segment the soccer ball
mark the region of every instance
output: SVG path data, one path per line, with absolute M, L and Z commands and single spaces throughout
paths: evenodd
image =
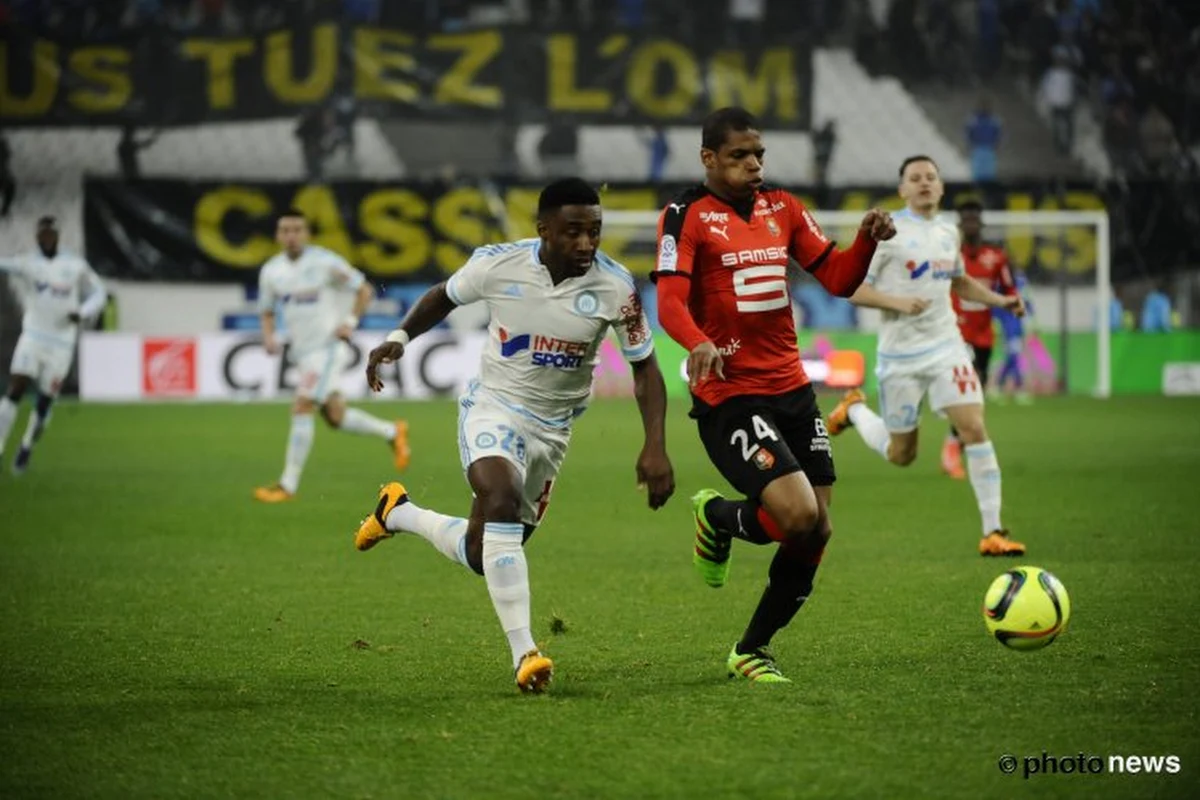
M 1070 601 L 1065 587 L 1053 574 L 1038 567 L 1022 566 L 1007 571 L 992 582 L 985 596 L 983 607 L 984 620 L 988 630 L 1000 643 L 1015 650 L 1028 651 L 1040 649 L 1050 644 L 1066 627 L 1070 614 Z

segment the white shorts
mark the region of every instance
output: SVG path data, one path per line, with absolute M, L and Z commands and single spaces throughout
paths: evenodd
M 340 391 L 340 378 L 353 359 L 353 352 L 346 342 L 336 341 L 326 347 L 303 356 L 293 362 L 298 372 L 296 394 L 300 397 L 310 399 L 318 404 L 324 404 L 331 395 Z
M 943 348 L 927 357 L 922 356 L 912 359 L 879 357 L 876 373 L 879 380 L 880 411 L 889 433 L 906 433 L 917 429 L 922 401 L 927 393 L 930 407 L 940 415 L 950 406 L 984 403 L 982 388 L 973 364 L 972 354 L 965 344 L 957 343 Z
M 459 443 L 461 463 L 465 472 L 473 462 L 486 457 L 501 457 L 513 464 L 520 474 L 523 486 L 520 521 L 535 526 L 542 522 L 549 504 L 554 482 L 564 460 L 571 434 L 569 425 L 561 427 L 550 426 L 520 410 L 511 408 L 485 390 L 473 385 L 459 399 Z
M 27 376 L 34 381 L 40 393 L 52 396 L 57 396 L 66 377 L 70 370 L 74 355 L 74 347 L 36 338 L 28 334 L 22 334 L 19 338 L 13 353 L 10 369 L 10 374 Z

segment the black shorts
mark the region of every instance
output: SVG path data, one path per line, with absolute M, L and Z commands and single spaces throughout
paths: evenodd
M 713 464 L 728 482 L 747 497 L 757 500 L 765 487 L 777 477 L 803 470 L 812 486 L 831 486 L 836 479 L 829 437 L 811 384 L 776 396 L 741 396 L 732 398 L 712 407 L 696 399 L 691 414 L 697 421 L 700 437 Z
M 979 378 L 981 389 L 986 390 L 988 383 L 990 362 L 992 353 L 992 347 L 982 347 L 971 345 L 974 355 L 973 361 L 975 370 Z

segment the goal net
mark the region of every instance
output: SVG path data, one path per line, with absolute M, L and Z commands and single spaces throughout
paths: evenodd
M 1105 211 L 984 211 L 985 242 L 1004 245 L 1015 272 L 1025 281 L 1024 293 L 1031 307 L 1017 355 L 1027 390 L 1039 393 L 1067 392 L 1108 398 L 1111 393 L 1110 305 L 1112 300 L 1109 219 Z M 805 307 L 803 285 L 792 291 L 804 329 L 801 339 L 827 334 L 836 342 L 839 335 L 859 345 L 875 346 L 862 336 L 846 338 L 845 333 L 872 334 L 878 323 L 877 311 L 843 309 L 840 315 L 813 314 Z M 611 210 L 604 213 L 604 236 L 621 239 L 625 253 L 638 254 L 637 265 L 648 266 L 655 241 L 658 212 Z M 851 242 L 865 211 L 813 211 L 827 236 L 842 243 Z M 991 384 L 994 389 L 1006 352 L 1005 338 L 997 325 Z M 824 296 L 823 302 L 834 304 L 846 302 Z M 837 322 L 833 329 L 827 328 L 831 318 Z

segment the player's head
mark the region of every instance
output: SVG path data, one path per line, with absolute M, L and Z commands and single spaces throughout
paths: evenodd
M 59 241 L 59 233 L 55 217 L 51 216 L 43 216 L 37 221 L 36 240 L 38 245 L 45 256 L 51 257 L 56 253 Z
M 922 214 L 928 214 L 937 210 L 944 193 L 944 188 L 936 162 L 927 155 L 915 155 L 904 159 L 899 170 L 899 193 L 909 209 Z
M 569 277 L 585 274 L 591 267 L 601 239 L 602 214 L 599 195 L 595 188 L 582 179 L 573 177 L 557 180 L 546 186 L 539 196 L 537 228 L 542 244 L 541 252 L 543 263 Z
M 957 209 L 959 216 L 959 226 L 964 241 L 974 244 L 981 240 L 983 228 L 983 206 L 979 200 L 970 199 L 959 203 Z
M 725 107 L 713 112 L 705 119 L 702 130 L 701 158 L 706 174 L 706 184 L 718 194 L 736 198 L 752 195 L 763 182 L 763 161 L 765 153 L 757 120 L 748 110 L 738 107 Z
M 277 220 L 276 235 L 276 242 L 293 258 L 298 256 L 308 244 L 309 230 L 307 219 L 301 211 L 291 208 L 280 214 Z

